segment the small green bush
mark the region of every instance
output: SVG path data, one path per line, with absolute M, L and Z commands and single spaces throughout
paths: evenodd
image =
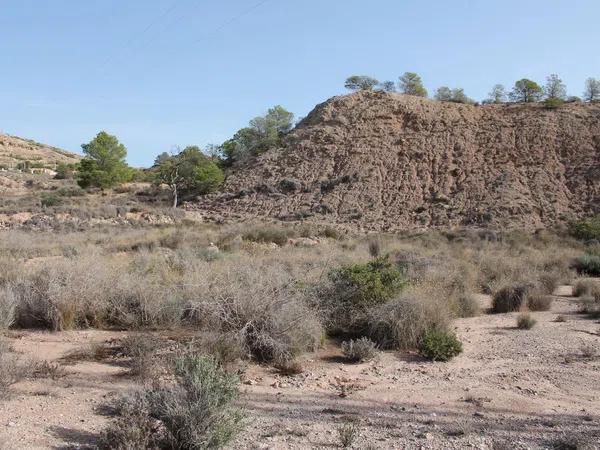
M 583 274 L 589 276 L 600 276 L 600 255 L 586 254 L 580 257 L 575 260 L 574 267 L 578 273 Z
M 59 197 L 53 194 L 42 194 L 40 199 L 40 203 L 42 207 L 48 207 L 60 205 L 62 201 Z
M 406 285 L 406 281 L 401 271 L 394 266 L 386 257 L 381 257 L 364 264 L 359 264 L 344 266 L 331 272 L 330 277 L 336 286 L 339 301 L 354 306 L 371 306 L 384 303 L 389 300 Z
M 536 319 L 532 318 L 530 314 L 526 313 L 521 313 L 517 318 L 517 328 L 522 329 L 531 329 L 536 323 Z
M 572 223 L 570 229 L 571 233 L 575 238 L 586 241 L 591 240 L 600 240 L 600 215 L 597 215 L 586 220 L 583 220 L 578 222 Z
M 565 102 L 563 99 L 559 98 L 549 98 L 544 101 L 544 107 L 547 109 L 556 109 L 562 106 Z
M 374 358 L 377 352 L 377 345 L 367 337 L 363 337 L 355 340 L 344 341 L 341 346 L 344 356 L 349 360 L 353 362 L 363 362 L 368 361 Z
M 454 333 L 442 330 L 433 329 L 426 332 L 421 340 L 419 348 L 420 352 L 424 357 L 433 361 L 448 361 L 455 356 L 461 353 L 464 350 L 462 344 L 458 338 Z

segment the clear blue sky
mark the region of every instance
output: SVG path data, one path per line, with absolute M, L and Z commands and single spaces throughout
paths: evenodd
M 220 143 L 269 107 L 279 103 L 300 117 L 331 96 L 344 93 L 343 82 L 349 74 L 367 74 L 392 81 L 405 71 L 418 71 L 430 92 L 440 85 L 465 88 L 467 95 L 482 100 L 497 81 L 509 86 L 518 78 L 527 77 L 542 82 L 549 73 L 558 73 L 567 84 L 570 94 L 581 95 L 585 77 L 600 77 L 600 1 L 596 0 L 361 0 L 269 0 L 255 7 L 260 0 L 0 0 L 0 127 L 2 131 L 76 151 L 102 129 L 117 135 L 129 150 L 128 161 L 133 165 L 149 165 L 158 153 L 191 144 Z

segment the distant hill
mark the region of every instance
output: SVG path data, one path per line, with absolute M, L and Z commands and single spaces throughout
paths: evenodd
M 0 133 L 0 168 L 14 169 L 21 163 L 28 161 L 30 166 L 35 167 L 42 167 L 53 168 L 59 163 L 77 163 L 81 158 L 81 156 L 50 146 L 38 143 L 34 141 Z
M 450 226 L 539 228 L 600 212 L 600 104 L 570 103 L 552 111 L 539 104 L 470 105 L 440 102 L 399 94 L 376 92 L 360 92 L 351 95 L 335 97 L 316 107 L 286 138 L 283 148 L 274 149 L 235 168 L 227 178 L 223 192 L 187 205 L 189 209 L 199 210 L 207 219 L 243 220 L 261 217 L 288 220 L 307 219 L 341 224 L 364 230 L 394 230 Z

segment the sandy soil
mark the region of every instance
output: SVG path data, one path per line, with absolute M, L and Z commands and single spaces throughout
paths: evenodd
M 532 330 L 515 329 L 515 314 L 487 315 L 456 321 L 455 326 L 465 346 L 465 352 L 448 363 L 428 363 L 416 355 L 385 352 L 368 364 L 345 364 L 334 346 L 306 358 L 304 374 L 285 378 L 267 367 L 251 365 L 243 376 L 241 405 L 247 410 L 246 429 L 229 447 L 233 449 L 284 449 L 341 448 L 338 430 L 343 424 L 354 423 L 359 433 L 352 448 L 403 449 L 528 449 L 551 448 L 558 439 L 573 443 L 579 440 L 580 448 L 600 449 L 600 324 L 576 314 L 577 307 L 568 287 L 561 287 L 550 312 L 532 313 L 538 323 Z M 13 396 L 0 404 L 0 440 L 9 449 L 92 448 L 99 433 L 110 420 L 110 405 L 119 394 L 135 387 L 136 383 L 118 361 L 107 363 L 80 361 L 67 365 L 62 357 L 93 342 L 102 342 L 122 336 L 118 333 L 95 331 L 52 333 L 37 332 L 14 333 L 9 337 L 13 346 L 24 358 L 61 362 L 63 371 L 53 378 L 25 380 L 12 387 Z M 596 349 L 596 356 L 584 356 L 586 348 Z M 566 318 L 565 322 L 554 321 L 559 314 Z

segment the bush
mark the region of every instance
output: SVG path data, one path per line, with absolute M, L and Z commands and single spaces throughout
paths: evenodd
M 7 287 L 0 287 L 0 330 L 9 329 L 14 323 L 17 304 L 17 298 L 14 292 L 10 287 L 6 286 Z
M 396 298 L 370 311 L 368 315 L 368 335 L 383 348 L 391 348 L 404 350 L 417 348 L 423 335 L 430 329 L 445 330 L 448 326 L 451 314 L 447 304 L 438 302 L 435 298 L 437 294 L 417 289 L 411 289 L 411 291 L 403 293 Z
M 575 285 L 573 291 L 573 295 L 578 297 L 582 297 L 586 296 L 596 298 L 600 303 L 600 281 L 594 280 L 578 280 Z
M 26 365 L 20 363 L 17 358 L 12 352 L 8 344 L 4 341 L 0 339 L 0 398 L 4 397 L 8 395 L 8 388 L 23 378 L 27 374 L 28 370 Z
M 280 246 L 286 245 L 290 237 L 294 236 L 293 230 L 273 227 L 258 227 L 243 234 L 242 238 L 247 241 L 265 243 L 274 243 Z
M 455 356 L 461 353 L 464 350 L 462 344 L 454 333 L 443 330 L 432 329 L 427 331 L 422 338 L 419 347 L 420 353 L 426 358 L 433 361 L 448 361 Z
M 147 397 L 139 392 L 122 399 L 117 407 L 119 414 L 119 419 L 106 429 L 100 438 L 99 447 L 102 450 L 144 450 L 149 449 L 156 450 L 160 448 L 160 436 L 156 429 L 156 422 L 150 415 L 150 409 Z
M 536 324 L 536 320 L 532 318 L 530 314 L 526 313 L 521 313 L 517 318 L 517 328 L 522 329 L 530 329 Z
M 363 264 L 347 265 L 329 272 L 330 291 L 323 294 L 324 306 L 329 317 L 329 329 L 332 334 L 337 334 L 353 336 L 360 336 L 365 334 L 368 328 L 368 315 L 370 311 L 392 299 L 406 284 L 403 274 L 385 256 Z
M 547 109 L 556 109 L 562 106 L 565 102 L 563 99 L 559 98 L 549 98 L 544 101 L 544 107 Z
M 166 439 L 172 448 L 201 449 L 220 448 L 226 444 L 240 428 L 242 416 L 241 412 L 230 405 L 239 395 L 238 387 L 239 383 L 237 376 L 228 374 L 218 367 L 216 362 L 212 357 L 191 355 L 176 359 L 175 365 L 176 386 L 164 388 L 154 388 L 148 392 L 148 397 L 151 415 L 162 423 L 167 431 Z
M 242 413 L 231 405 L 239 393 L 239 379 L 234 375 L 230 375 L 219 368 L 215 359 L 205 356 L 189 355 L 176 359 L 174 369 L 176 380 L 173 386 L 155 386 L 145 391 L 123 399 L 119 408 L 120 416 L 104 434 L 102 448 L 144 449 L 149 448 L 194 449 L 209 449 L 220 448 L 227 444 L 241 427 Z
M 356 306 L 360 307 L 377 305 L 385 302 L 389 300 L 405 286 L 406 282 L 401 272 L 389 261 L 387 257 L 382 257 L 369 262 L 365 264 L 358 264 L 342 267 L 331 272 L 330 277 L 337 288 L 338 300 L 348 305 Z
M 493 295 L 492 302 L 492 313 L 504 313 L 518 311 L 522 306 L 528 294 L 533 288 L 531 285 L 517 285 L 515 286 L 508 286 L 501 289 Z
M 132 334 L 123 339 L 122 343 L 122 351 L 124 355 L 130 359 L 129 364 L 131 375 L 146 378 L 152 377 L 153 369 L 156 369 L 157 362 L 154 356 L 157 350 L 161 345 L 161 341 L 157 338 L 149 334 Z
M 595 298 L 591 296 L 583 296 L 579 298 L 580 312 L 588 315 L 592 318 L 596 318 L 600 316 L 600 299 Z
M 534 311 L 549 311 L 553 302 L 553 296 L 545 295 L 537 293 L 533 293 L 527 296 L 527 306 L 529 310 Z
M 347 359 L 353 362 L 363 362 L 371 360 L 375 357 L 377 350 L 376 344 L 368 338 L 364 337 L 354 340 L 344 341 L 341 346 L 342 352 Z
M 572 235 L 576 238 L 582 240 L 600 240 L 600 215 L 597 215 L 588 219 L 577 222 L 571 224 L 570 229 Z
M 586 254 L 575 260 L 574 265 L 575 270 L 580 274 L 591 276 L 600 276 L 600 255 Z
M 343 425 L 338 428 L 338 432 L 340 444 L 343 448 L 351 448 L 356 439 L 359 435 L 359 429 L 355 423 L 348 423 Z
M 60 205 L 62 201 L 59 197 L 53 194 L 42 194 L 40 199 L 40 203 L 42 207 L 48 207 Z

